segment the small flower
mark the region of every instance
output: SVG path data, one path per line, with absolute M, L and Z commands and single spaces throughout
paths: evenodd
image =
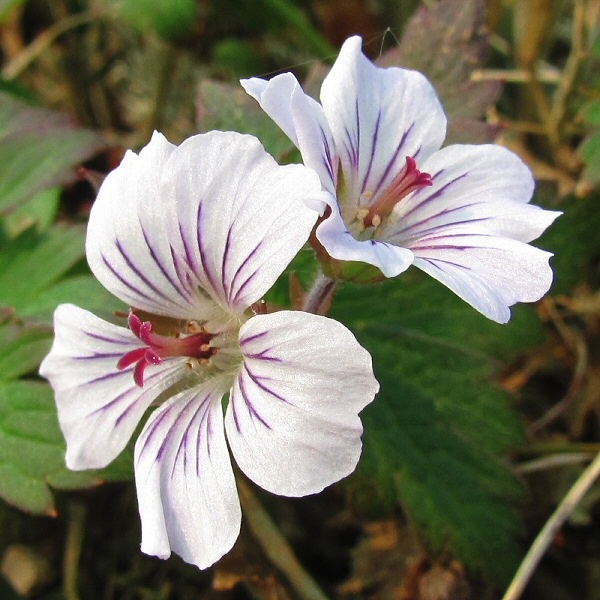
M 264 295 L 307 239 L 319 214 L 303 201 L 322 197 L 318 176 L 302 165 L 278 166 L 254 137 L 231 133 L 215 132 L 193 137 L 176 148 L 158 133 L 138 155 L 128 151 L 121 165 L 105 179 L 90 215 L 85 252 L 92 270 L 105 287 L 132 307 L 126 327 L 115 325 L 73 305 L 60 305 L 55 312 L 55 342 L 39 370 L 55 389 L 59 421 L 67 443 L 66 463 L 70 469 L 102 468 L 115 458 L 124 448 L 149 406 L 157 406 L 146 422 L 135 446 L 135 475 L 142 526 L 142 552 L 165 558 L 173 551 L 200 568 L 207 568 L 231 548 L 239 533 L 241 513 L 229 451 L 243 472 L 266 491 L 295 497 L 315 493 L 352 472 L 360 456 L 362 428 L 358 413 L 372 400 L 378 388 L 368 354 L 344 326 L 328 318 L 290 310 L 256 315 L 250 308 Z
M 300 150 L 304 163 L 319 174 L 323 187 L 338 200 L 328 199 L 325 217 L 316 230 L 316 238 L 332 258 L 342 261 L 357 261 L 376 266 L 386 278 L 397 276 L 413 264 L 437 279 L 490 319 L 505 323 L 510 317 L 511 304 L 538 300 L 550 287 L 553 275 L 548 263 L 550 254 L 527 244 L 541 235 L 559 214 L 528 204 L 535 186 L 529 169 L 511 152 L 497 145 L 452 145 L 440 150 L 446 131 L 446 118 L 433 88 L 421 73 L 397 68 L 377 68 L 362 54 L 360 37 L 348 38 L 321 89 L 321 105 L 304 93 L 292 73 L 280 74 L 269 81 L 253 78 L 240 82 Z

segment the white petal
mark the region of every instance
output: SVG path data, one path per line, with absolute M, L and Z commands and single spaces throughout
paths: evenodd
M 165 168 L 166 162 L 177 148 L 156 132 L 151 141 L 138 155 L 128 151 L 120 166 L 107 176 L 100 189 L 90 215 L 86 243 L 86 253 L 89 264 L 95 275 L 105 287 L 127 304 L 156 314 L 185 318 L 197 317 L 206 310 L 187 279 L 183 265 L 178 271 L 172 257 L 170 241 L 165 232 L 170 209 L 160 194 L 160 180 Z
M 531 173 L 527 167 L 516 155 L 504 148 L 496 145 L 465 146 L 455 145 L 439 150 L 418 167 L 432 175 L 433 185 L 419 190 L 401 201 L 396 207 L 391 219 L 392 224 L 381 228 L 380 237 L 390 242 L 410 248 L 422 238 L 454 233 L 458 231 L 482 234 L 493 234 L 528 242 L 536 238 L 559 216 L 559 212 L 547 211 L 528 203 L 533 193 L 534 183 Z
M 194 268 L 199 284 L 228 311 L 241 312 L 264 295 L 307 240 L 318 215 L 317 210 L 309 209 L 305 200 L 324 197 L 317 174 L 302 165 L 279 166 L 254 137 L 230 132 L 213 132 L 190 138 L 183 143 L 169 161 L 161 185 L 162 194 L 174 208 L 179 237 L 176 248 Z
M 340 156 L 347 189 L 347 202 L 359 203 L 361 194 L 372 195 L 385 188 L 405 165 L 407 156 L 423 158 L 439 149 L 445 137 L 446 119 L 434 89 L 421 73 L 397 68 L 383 69 L 375 66 L 361 53 L 361 38 L 353 36 L 345 42 L 335 63 L 322 84 L 321 101 Z
M 340 215 L 338 206 L 330 204 L 331 208 L 331 215 L 319 225 L 316 232 L 317 238 L 327 251 L 330 256 L 339 260 L 364 262 L 379 268 L 386 277 L 394 277 L 405 271 L 413 262 L 414 256 L 411 250 L 380 240 L 366 240 L 360 241 L 354 238 L 347 228 Z
M 306 313 L 283 311 L 254 317 L 242 326 L 239 339 L 244 361 L 231 393 L 225 419 L 228 441 L 237 463 L 247 476 L 268 491 L 289 496 L 300 496 L 317 492 L 353 471 L 360 456 L 362 427 L 358 414 L 373 398 L 379 387 L 373 375 L 370 355 L 358 343 L 350 331 L 334 320 Z
M 421 246 L 412 247 L 416 257 L 415 265 L 447 286 L 463 299 L 487 317 L 500 323 L 506 323 L 510 317 L 509 307 L 518 302 L 530 302 L 538 300 L 546 293 L 552 282 L 552 271 L 548 263 L 551 254 L 519 241 L 500 237 L 481 235 L 458 235 L 424 239 Z
M 246 92 L 257 100 L 264 111 L 274 120 L 300 151 L 305 165 L 313 169 L 318 173 L 324 189 L 335 195 L 339 159 L 334 144 L 330 128 L 321 105 L 305 93 L 296 79 L 291 73 L 285 73 L 266 81 L 256 78 L 240 81 Z
M 239 534 L 241 519 L 241 512 L 233 473 L 225 440 L 221 399 L 224 392 L 222 381 L 215 379 L 183 392 L 172 398 L 151 415 L 135 446 L 135 471 L 138 500 L 142 526 L 142 552 L 166 559 L 172 551 L 177 553 L 182 559 L 203 569 L 209 567 L 232 547 Z
M 223 318 L 224 313 L 243 310 L 267 291 L 307 239 L 318 214 L 317 210 L 307 207 L 311 199 L 320 207 L 323 203 L 317 174 L 300 165 L 278 166 L 254 137 L 230 132 L 212 132 L 190 138 L 178 147 L 172 146 L 157 133 L 138 157 L 130 152 L 119 167 L 108 176 L 100 191 L 90 217 L 86 249 L 89 263 L 96 276 L 112 292 L 130 305 L 159 315 L 204 320 Z
M 164 360 L 163 364 L 147 367 L 143 390 L 136 385 L 133 378 L 134 365 L 122 371 L 117 369 L 117 362 L 126 353 L 141 346 L 140 342 L 129 330 L 106 322 L 92 314 L 73 305 L 61 305 L 56 309 L 54 318 L 55 336 L 51 351 L 41 364 L 40 374 L 49 380 L 55 392 L 59 422 L 67 443 L 66 463 L 69 468 L 75 470 L 104 467 L 123 450 L 148 406 L 180 376 L 184 359 L 177 358 Z

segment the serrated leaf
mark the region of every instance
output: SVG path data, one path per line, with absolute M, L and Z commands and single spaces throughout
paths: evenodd
M 409 274 L 380 285 L 343 288 L 335 300 L 332 315 L 347 324 L 371 353 L 381 390 L 374 402 L 362 413 L 365 427 L 363 456 L 351 483 L 357 500 L 372 507 L 399 502 L 436 553 L 449 548 L 472 569 L 483 570 L 501 582 L 511 574 L 518 558 L 517 534 L 520 524 L 514 505 L 521 488 L 502 461 L 503 454 L 522 440 L 520 422 L 493 378 L 506 360 L 541 339 L 542 331 L 532 310 L 515 311 L 515 320 L 505 327 L 488 321 L 438 283 L 419 274 Z
M 293 149 L 293 145 L 280 129 L 266 114 L 260 107 L 258 103 L 245 92 L 241 86 L 205 79 L 200 82 L 197 104 L 198 124 L 202 132 L 216 129 L 237 131 L 241 133 L 248 133 L 258 137 L 267 151 L 277 159 L 284 157 Z
M 0 382 L 0 496 L 13 505 L 36 514 L 54 514 L 54 500 L 49 485 L 59 489 L 80 489 L 96 485 L 107 480 L 130 479 L 131 473 L 131 456 L 127 451 L 109 467 L 101 471 L 90 471 L 72 472 L 66 469 L 64 462 L 64 441 L 58 425 L 52 390 L 45 383 L 29 381 Z
M 73 177 L 73 167 L 88 158 L 102 147 L 102 139 L 95 133 L 88 130 L 78 129 L 65 115 L 44 109 L 31 107 L 4 93 L 0 93 L 0 164 L 2 164 L 2 177 L 0 177 L 0 215 L 10 212 L 14 207 L 46 189 L 63 183 Z
M 441 0 L 421 7 L 406 24 L 398 47 L 383 55 L 377 63 L 382 66 L 399 66 L 417 70 L 425 74 L 435 87 L 449 120 L 449 126 L 446 144 L 457 143 L 480 143 L 493 140 L 498 132 L 497 128 L 481 121 L 487 109 L 497 101 L 501 91 L 500 82 L 474 82 L 471 78 L 472 71 L 482 65 L 487 49 L 487 39 L 484 32 L 485 16 L 485 0 Z

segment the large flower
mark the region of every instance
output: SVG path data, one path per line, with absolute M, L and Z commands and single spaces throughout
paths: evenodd
M 304 163 L 318 172 L 324 189 L 337 197 L 337 202 L 329 200 L 326 217 L 316 230 L 318 240 L 334 260 L 366 262 L 378 268 L 387 277 L 397 276 L 413 264 L 443 283 L 486 316 L 498 322 L 507 322 L 512 304 L 538 300 L 551 286 L 550 254 L 527 244 L 539 236 L 559 214 L 528 204 L 535 186 L 529 169 L 510 151 L 495 145 L 453 145 L 440 150 L 446 131 L 446 119 L 434 89 L 421 73 L 397 68 L 377 68 L 362 54 L 360 37 L 348 38 L 321 89 L 321 104 L 306 95 L 293 75 L 287 72 L 268 81 L 252 78 L 241 83 L 300 150 Z
M 353 471 L 360 455 L 362 426 L 358 414 L 378 390 L 369 355 L 344 326 L 331 319 L 301 312 L 283 311 L 269 314 L 253 309 L 307 239 L 318 215 L 304 200 L 318 201 L 322 193 L 318 176 L 302 165 L 279 167 L 254 138 L 233 133 L 214 132 L 189 139 L 176 148 L 157 133 L 139 155 L 129 151 L 120 166 L 105 179 L 90 215 L 86 246 L 89 265 L 105 287 L 132 307 L 126 327 L 107 322 L 73 305 L 60 305 L 55 314 L 55 342 L 39 371 L 54 387 L 60 425 L 67 442 L 66 464 L 72 469 L 103 468 L 123 450 L 146 410 L 152 405 L 159 407 L 149 417 L 135 445 L 135 475 L 142 526 L 142 552 L 166 558 L 172 551 L 201 568 L 208 567 L 232 547 L 240 529 L 241 511 L 227 444 L 241 470 L 262 488 L 281 495 L 300 496 L 317 492 Z

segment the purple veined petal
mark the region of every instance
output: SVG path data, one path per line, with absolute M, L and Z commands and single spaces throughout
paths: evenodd
M 296 79 L 291 73 L 285 73 L 266 81 L 256 78 L 241 80 L 241 84 L 249 95 L 256 99 L 262 108 L 300 150 L 304 164 L 316 171 L 320 178 L 324 189 L 335 195 L 339 160 L 330 129 L 321 105 L 305 93 Z
M 319 241 L 327 251 L 330 256 L 338 260 L 364 262 L 379 268 L 386 277 L 394 277 L 405 271 L 413 263 L 414 257 L 413 252 L 409 249 L 395 245 L 384 240 L 357 240 L 347 228 L 340 214 L 338 206 L 330 204 L 331 210 L 331 215 L 319 225 L 316 231 L 316 235 Z
M 321 91 L 321 101 L 339 154 L 347 188 L 347 201 L 359 205 L 367 198 L 386 188 L 405 165 L 407 155 L 421 160 L 440 148 L 446 134 L 446 120 L 442 107 L 432 86 L 423 75 L 415 71 L 396 68 L 381 69 L 372 64 L 361 52 L 361 38 L 354 36 L 345 41 L 330 72 L 324 80 Z
M 120 165 L 108 175 L 100 189 L 90 215 L 86 243 L 87 259 L 94 274 L 107 289 L 128 304 L 155 314 L 181 318 L 200 318 L 213 307 L 196 290 L 182 259 L 173 255 L 173 239 L 166 234 L 166 222 L 173 211 L 161 195 L 160 184 L 169 157 L 177 152 L 177 147 L 171 144 L 160 133 L 155 133 L 150 143 L 137 155 L 129 150 Z
M 257 484 L 270 492 L 291 496 L 300 496 L 317 492 L 353 472 L 360 455 L 362 427 L 358 414 L 373 398 L 379 387 L 372 370 L 371 357 L 358 343 L 350 331 L 334 320 L 302 312 L 282 311 L 272 314 L 255 316 L 245 323 L 240 330 L 240 345 L 244 360 L 231 393 L 225 419 L 228 442 L 236 461 L 244 473 Z
M 407 247 L 417 243 L 420 238 L 451 233 L 458 229 L 463 232 L 498 235 L 526 242 L 536 239 L 561 213 L 542 209 L 529 203 L 533 192 L 534 182 L 530 170 L 516 155 L 501 146 L 491 145 L 453 145 L 436 152 L 423 163 L 422 168 L 432 175 L 433 185 L 419 190 L 404 199 L 396 206 L 390 222 L 381 228 L 378 236 L 390 242 Z
M 55 338 L 50 352 L 41 365 L 39 374 L 48 379 L 55 392 L 59 423 L 67 443 L 66 463 L 69 468 L 75 470 L 104 467 L 123 450 L 148 406 L 180 377 L 184 359 L 179 358 L 164 360 L 162 364 L 149 367 L 146 375 L 143 390 L 136 385 L 133 378 L 133 367 L 119 371 L 116 363 L 126 353 L 140 346 L 139 340 L 127 329 L 111 324 L 76 306 L 65 304 L 56 309 L 54 318 Z
M 464 300 L 488 318 L 500 323 L 506 323 L 510 318 L 510 306 L 518 302 L 533 302 L 542 297 L 550 287 L 553 275 L 549 263 L 551 254 L 522 242 L 502 237 L 471 234 L 458 234 L 445 236 L 425 238 L 412 248 L 415 255 L 415 265 L 448 287 Z
M 221 399 L 225 391 L 224 380 L 214 379 L 174 396 L 151 415 L 136 443 L 135 452 L 135 476 L 142 527 L 142 552 L 166 559 L 172 551 L 178 554 L 182 559 L 203 569 L 209 567 L 232 547 L 239 534 L 241 519 L 241 512 L 232 468 L 225 440 Z
M 180 146 L 168 162 L 161 184 L 161 195 L 174 210 L 177 233 L 168 232 L 170 237 L 181 236 L 174 250 L 192 265 L 198 284 L 228 312 L 239 313 L 262 297 L 307 240 L 320 212 L 308 206 L 310 198 L 320 207 L 324 197 L 318 176 L 311 170 L 301 165 L 279 166 L 254 137 L 231 132 L 215 132 L 191 137 Z

